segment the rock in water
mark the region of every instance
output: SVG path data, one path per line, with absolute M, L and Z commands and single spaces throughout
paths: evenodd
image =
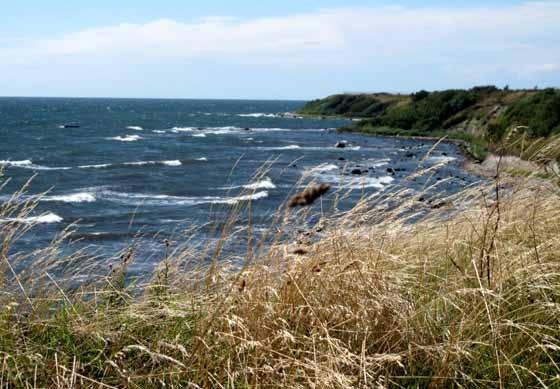
M 330 189 L 330 185 L 324 183 L 317 185 L 311 185 L 307 187 L 304 191 L 292 197 L 287 205 L 291 208 L 298 206 L 307 206 L 313 204 L 316 199 L 320 197 L 324 194 Z
M 348 144 L 344 141 L 339 141 L 335 144 L 335 148 L 345 148 L 347 145 Z
M 356 175 L 361 175 L 362 173 L 361 169 L 352 169 L 351 172 L 351 174 Z

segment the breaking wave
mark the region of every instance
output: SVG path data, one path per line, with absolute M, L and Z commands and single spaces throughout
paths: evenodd
M 243 195 L 234 197 L 206 196 L 197 197 L 150 194 L 124 193 L 107 190 L 102 190 L 97 196 L 101 199 L 126 205 L 137 206 L 173 206 L 190 205 L 213 204 L 221 204 L 234 205 L 240 202 L 258 200 L 268 197 L 268 191 L 263 191 L 247 195 Z
M 13 161 L 7 160 L 1 160 L 0 165 L 4 166 L 22 168 L 36 170 L 68 170 L 72 167 L 49 167 L 35 164 L 30 160 Z
M 276 186 L 269 177 L 265 177 L 263 180 L 248 184 L 235 186 L 225 187 L 219 188 L 222 189 L 236 189 L 243 188 L 252 190 L 263 189 L 274 189 L 277 187 Z
M 96 197 L 91 193 L 85 192 L 76 193 L 65 195 L 59 195 L 45 196 L 41 198 L 41 201 L 52 202 L 78 203 L 91 203 L 96 201 Z
M 137 135 L 128 135 L 124 136 L 120 136 L 108 138 L 107 139 L 111 140 L 115 140 L 123 142 L 132 142 L 137 141 L 143 139 L 141 136 Z
M 0 222 L 4 223 L 11 222 L 15 222 L 29 224 L 43 224 L 58 223 L 64 221 L 61 217 L 51 212 L 38 216 L 23 218 L 12 218 L 0 219 Z

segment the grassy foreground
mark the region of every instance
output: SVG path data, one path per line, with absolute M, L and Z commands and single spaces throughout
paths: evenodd
M 195 269 L 188 265 L 200 255 L 186 243 L 162 242 L 165 259 L 147 284 L 124 283 L 127 268 L 134 259 L 134 247 L 121 255 L 121 261 L 89 283 L 64 282 L 79 272 L 87 273 L 85 252 L 62 258 L 56 242 L 34 255 L 34 265 L 18 273 L 17 265 L 30 259 L 11 252 L 12 243 L 31 227 L 12 220 L 31 211 L 34 203 L 6 202 L 0 208 L 2 246 L 0 296 L 0 387 L 92 387 L 96 388 L 217 387 L 316 387 L 320 388 L 387 387 L 560 387 L 560 189 L 534 179 L 509 181 L 504 177 L 488 186 L 472 188 L 433 207 L 402 192 L 365 199 L 351 211 L 306 232 L 295 255 L 282 241 L 263 251 L 250 250 L 241 269 L 233 272 L 226 261 Z M 277 229 L 303 211 L 280 209 Z M 49 274 L 53 266 L 68 270 L 63 278 Z M 419 223 L 406 223 L 420 211 L 429 211 Z

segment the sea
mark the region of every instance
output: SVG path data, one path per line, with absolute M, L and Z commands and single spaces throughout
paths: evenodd
M 234 242 L 229 252 L 243 256 L 248 240 L 234 237 L 236 231 L 245 231 L 249 224 L 254 231 L 269 229 L 278 211 L 294 193 L 300 191 L 311 181 L 330 184 L 332 189 L 314 207 L 313 215 L 350 210 L 361 198 L 401 188 L 423 191 L 428 183 L 426 178 L 410 179 L 410 175 L 421 166 L 441 165 L 434 176 L 443 183 L 436 190 L 444 194 L 452 194 L 480 180 L 460 169 L 464 160 L 456 146 L 442 142 L 425 158 L 434 145 L 432 141 L 378 137 L 336 132 L 351 121 L 343 119 L 301 117 L 293 113 L 304 105 L 304 101 L 201 100 L 74 98 L 0 98 L 0 168 L 2 172 L 0 202 L 5 207 L 13 194 L 30 182 L 18 202 L 39 196 L 37 207 L 25 217 L 3 215 L 0 223 L 19 223 L 30 226 L 30 230 L 12 246 L 12 252 L 31 252 L 46 246 L 60 233 L 69 229 L 68 248 L 95 252 L 99 261 L 110 263 L 134 241 L 136 259 L 131 271 L 139 274 L 148 273 L 162 260 L 165 240 L 171 245 L 186 241 L 202 247 L 218 240 L 230 220 L 229 233 Z

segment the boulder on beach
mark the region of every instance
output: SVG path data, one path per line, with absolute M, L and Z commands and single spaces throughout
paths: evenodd
M 322 183 L 317 185 L 310 185 L 302 192 L 292 197 L 287 205 L 291 208 L 298 206 L 307 206 L 313 204 L 316 199 L 320 197 L 324 194 L 330 189 L 330 185 Z

